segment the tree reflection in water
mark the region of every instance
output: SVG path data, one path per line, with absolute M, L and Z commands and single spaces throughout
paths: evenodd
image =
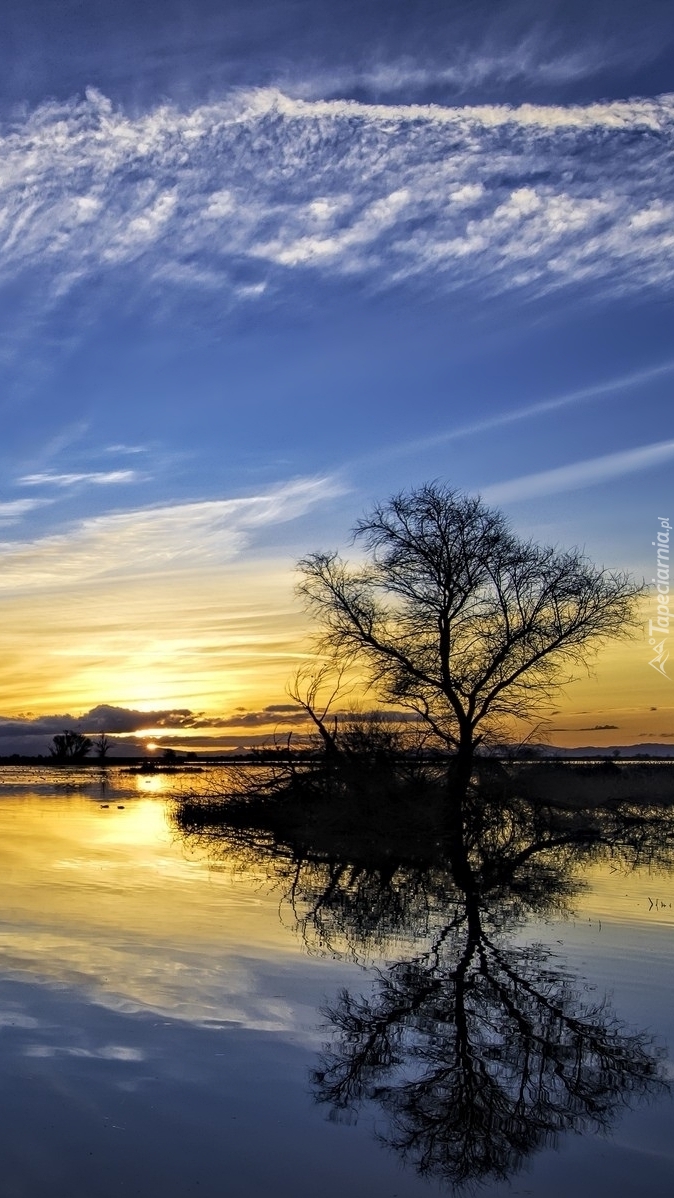
M 620 1105 L 656 1091 L 661 1085 L 658 1053 L 648 1036 L 624 1028 L 606 1001 L 593 1003 L 543 949 L 502 947 L 486 936 L 473 912 L 464 921 L 448 924 L 428 954 L 395 964 L 379 976 L 373 998 L 358 998 L 345 991 L 327 1014 L 338 1036 L 314 1074 L 317 1098 L 337 1112 L 353 1110 L 366 1099 L 375 1099 L 390 1119 L 382 1139 L 415 1164 L 420 1173 L 434 1175 L 456 1185 L 471 1181 L 508 1178 L 536 1148 L 552 1145 L 560 1132 L 604 1129 Z
M 554 1145 L 561 1133 L 605 1130 L 621 1108 L 665 1091 L 662 1048 L 648 1035 L 625 1026 L 606 999 L 597 1000 L 545 947 L 513 943 L 513 933 L 530 918 L 564 910 L 582 885 L 578 866 L 606 858 L 627 869 L 642 865 L 672 868 L 674 819 L 668 809 L 553 809 L 513 799 L 492 803 L 482 797 L 467 804 L 460 819 L 429 846 L 427 860 L 404 861 L 354 836 L 352 854 L 335 858 L 326 839 L 267 842 L 238 828 L 232 839 L 221 828 L 216 839 L 235 853 L 267 859 L 274 875 L 283 877 L 299 931 L 310 948 L 365 960 L 375 954 L 389 958 L 406 947 L 405 958 L 379 969 L 369 998 L 344 991 L 324 1013 L 332 1036 L 312 1077 L 316 1100 L 329 1106 L 332 1117 L 355 1117 L 362 1104 L 374 1104 L 387 1118 L 379 1137 L 422 1173 L 454 1186 L 508 1179 L 535 1150 Z

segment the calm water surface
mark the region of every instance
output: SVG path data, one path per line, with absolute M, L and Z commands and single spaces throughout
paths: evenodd
M 171 777 L 60 773 L 22 769 L 0 773 L 0 1121 L 2 1198 L 101 1198 L 122 1194 L 218 1197 L 378 1195 L 400 1198 L 450 1192 L 454 1183 L 478 1181 L 485 1195 L 670 1195 L 674 1190 L 674 1121 L 666 1080 L 671 1075 L 674 891 L 661 829 L 652 843 L 625 854 L 579 854 L 574 870 L 549 853 L 542 865 L 519 864 L 517 876 L 490 859 L 491 880 L 482 893 L 459 901 L 453 883 L 436 873 L 358 879 L 347 864 L 305 862 L 239 845 L 207 845 L 179 835 L 166 800 Z

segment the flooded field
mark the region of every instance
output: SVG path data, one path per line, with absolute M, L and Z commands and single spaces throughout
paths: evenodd
M 670 1050 L 674 1042 L 674 896 L 669 818 L 662 810 L 610 821 L 584 838 L 545 833 L 525 819 L 497 837 L 491 830 L 450 867 L 391 862 L 388 872 L 254 838 L 189 836 L 174 820 L 171 794 L 188 780 L 170 776 L 25 769 L 0 773 L 0 1115 L 4 1197 L 145 1195 L 256 1198 L 263 1194 L 405 1198 L 480 1186 L 484 1195 L 669 1195 L 674 1185 Z

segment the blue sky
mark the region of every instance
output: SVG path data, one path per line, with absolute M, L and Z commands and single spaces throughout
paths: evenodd
M 292 561 L 311 547 L 344 545 L 351 525 L 369 501 L 435 476 L 502 505 L 522 532 L 547 540 L 584 545 L 594 558 L 648 575 L 657 516 L 671 515 L 674 243 L 673 88 L 674 31 L 669 3 L 351 3 L 23 3 L 4 4 L 0 34 L 0 409 L 2 416 L 0 515 L 0 606 L 4 604 L 0 713 L 85 711 L 104 703 L 154 712 L 179 706 L 229 718 L 232 708 L 282 700 L 281 677 L 304 652 L 291 596 Z M 194 611 L 221 579 L 223 616 L 246 595 L 253 606 L 267 590 L 265 634 L 283 628 L 266 685 L 218 660 L 205 684 L 218 635 L 195 630 Z M 170 591 L 180 596 L 170 620 L 175 670 L 160 677 L 158 644 L 169 635 L 149 617 Z M 672 708 L 668 689 L 643 662 L 643 707 Z M 82 611 L 110 612 L 106 628 L 81 644 Z M 147 688 L 119 646 L 131 629 Z M 85 676 L 80 662 L 99 649 L 108 664 Z M 193 655 L 181 672 L 180 620 Z

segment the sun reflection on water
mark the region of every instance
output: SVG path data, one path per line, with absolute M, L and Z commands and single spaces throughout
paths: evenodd
M 116 1010 L 150 1010 L 193 1022 L 232 1021 L 245 1026 L 281 1030 L 291 1019 L 286 1006 L 270 996 L 254 978 L 264 959 L 298 959 L 302 950 L 277 920 L 278 898 L 264 889 L 259 874 L 238 870 L 234 883 L 230 870 L 214 869 L 201 853 L 191 852 L 169 827 L 166 803 L 159 799 L 177 786 L 172 775 L 125 775 L 114 773 L 104 785 L 89 778 L 88 795 L 70 790 L 45 797 L 43 792 L 4 793 L 0 802 L 0 892 L 4 917 L 0 923 L 0 976 L 76 987 L 93 1001 Z

